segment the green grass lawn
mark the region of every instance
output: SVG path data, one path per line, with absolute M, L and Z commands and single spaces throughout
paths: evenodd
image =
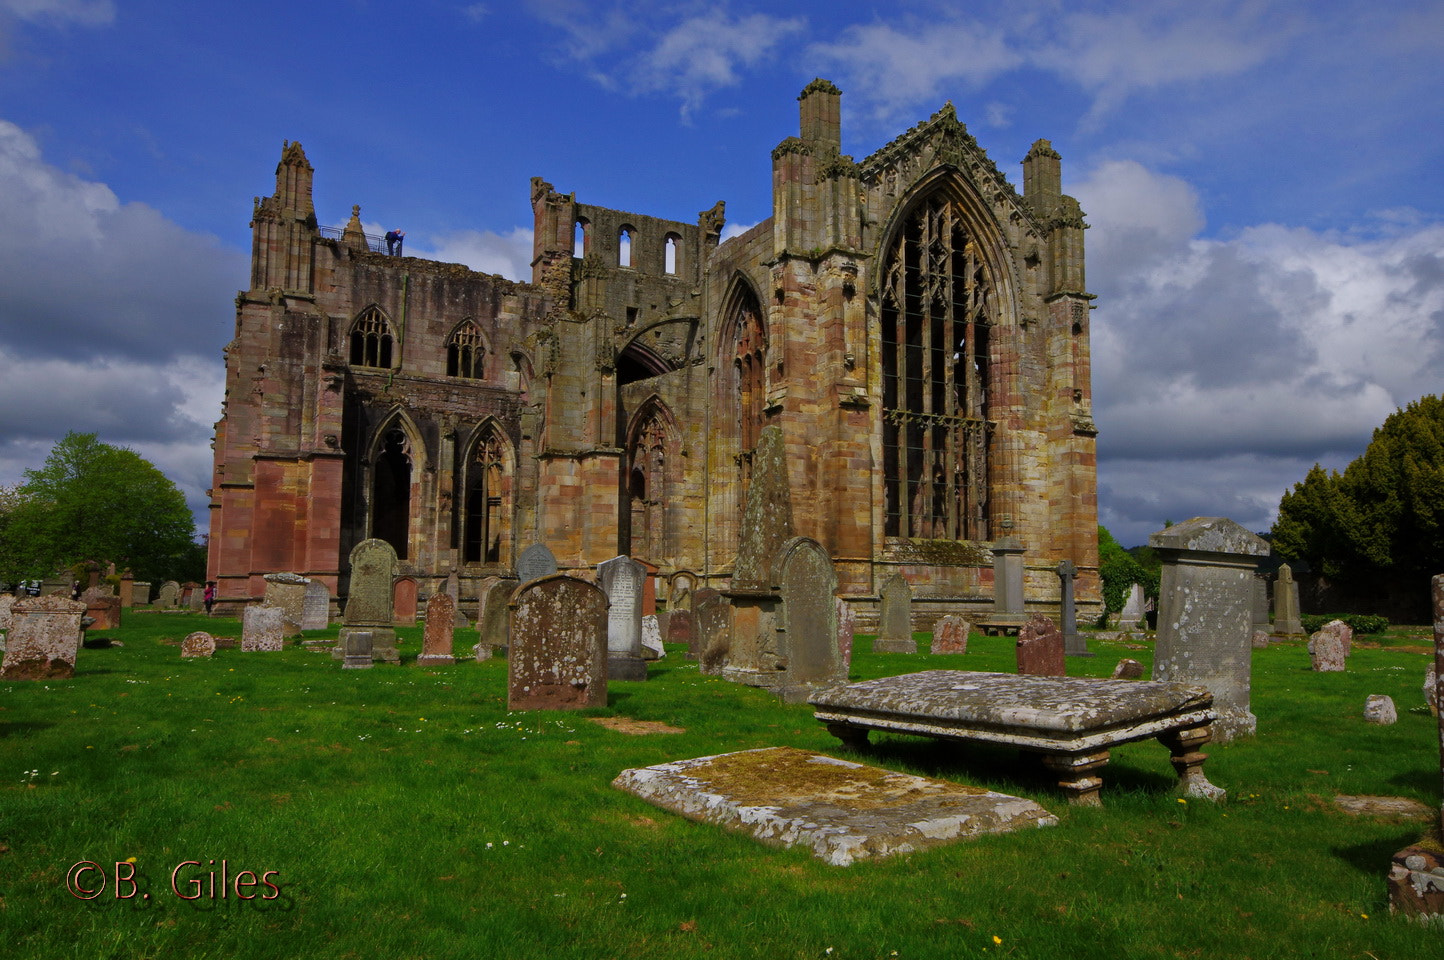
M 1178 800 L 1166 749 L 1151 741 L 1114 750 L 1100 809 L 1070 808 L 1034 761 L 1009 751 L 874 734 L 866 762 L 1031 797 L 1058 815 L 1062 824 L 843 868 L 664 812 L 609 786 L 621 769 L 761 746 L 788 745 L 848 756 L 803 705 L 784 705 L 767 693 L 702 675 L 674 646 L 643 682 L 611 683 L 609 708 L 582 713 L 505 711 L 506 661 L 418 669 L 419 628 L 401 629 L 403 665 L 347 672 L 328 656 L 294 646 L 270 655 L 223 650 L 210 660 L 181 660 L 177 641 L 196 628 L 239 637 L 237 622 L 191 615 L 128 612 L 116 646 L 81 650 L 74 680 L 0 684 L 0 954 L 13 957 L 640 958 L 1251 957 L 1440 958 L 1444 937 L 1388 914 L 1384 882 L 1391 853 L 1419 837 L 1420 825 L 1349 817 L 1333 807 L 1334 794 L 1389 794 L 1440 804 L 1437 726 L 1421 699 L 1427 633 L 1394 630 L 1378 644 L 1357 644 L 1346 674 L 1313 674 L 1302 642 L 1255 652 L 1252 697 L 1260 733 L 1250 741 L 1208 747 L 1207 776 L 1230 793 L 1226 805 Z M 860 639 L 853 680 L 934 668 L 1012 670 L 1012 639 L 974 637 L 966 656 L 874 655 Z M 1149 662 L 1152 650 L 1093 640 L 1094 658 L 1069 660 L 1070 673 L 1107 676 L 1121 656 Z M 83 902 L 67 892 L 67 871 L 83 860 L 103 865 L 112 877 L 102 896 Z M 1372 692 L 1393 696 L 1401 718 L 1390 728 L 1365 724 L 1361 709 Z M 589 721 L 592 716 L 665 722 L 686 732 L 627 735 Z M 220 899 L 222 862 L 229 880 L 247 870 L 280 890 L 258 885 Z

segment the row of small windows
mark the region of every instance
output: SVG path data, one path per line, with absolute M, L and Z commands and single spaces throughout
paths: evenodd
M 350 332 L 350 361 L 352 365 L 388 369 L 393 367 L 394 339 L 389 323 L 379 309 L 369 308 L 358 317 Z M 484 379 L 486 352 L 481 332 L 475 323 L 469 320 L 459 324 L 447 341 L 447 376 L 471 379 Z
M 635 228 L 625 225 L 618 230 L 618 256 L 617 265 L 621 267 L 633 267 L 633 243 L 636 233 Z M 584 258 L 591 249 L 592 225 L 586 218 L 578 218 L 575 225 L 573 257 Z M 668 233 L 664 240 L 664 272 L 668 275 L 676 275 L 678 267 L 678 254 L 681 238 L 677 233 Z

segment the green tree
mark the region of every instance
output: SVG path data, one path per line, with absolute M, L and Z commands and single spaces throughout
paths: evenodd
M 1144 584 L 1146 591 L 1149 581 L 1147 573 L 1134 557 L 1117 542 L 1105 527 L 1098 525 L 1099 547 L 1099 570 L 1105 607 L 1109 613 L 1121 611 L 1125 603 L 1132 584 L 1137 583 Z
M 0 524 L 0 579 L 13 580 L 47 575 L 60 567 L 84 560 L 115 563 L 119 568 L 130 567 L 139 579 L 160 579 L 191 576 L 196 548 L 193 538 L 193 518 L 179 489 L 155 467 L 132 450 L 99 442 L 96 435 L 71 432 L 54 446 L 41 468 L 27 472 Z
M 1339 473 L 1315 465 L 1301 482 L 1283 496 L 1272 532 L 1275 552 L 1291 562 L 1302 560 L 1326 577 L 1362 586 L 1386 580 L 1413 590 L 1427 590 L 1427 578 L 1444 569 L 1444 398 L 1427 395 L 1390 415 L 1376 431 L 1364 453 Z

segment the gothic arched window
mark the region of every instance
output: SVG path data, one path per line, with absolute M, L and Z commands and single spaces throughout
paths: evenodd
M 757 298 L 747 290 L 738 300 L 731 322 L 734 335 L 733 365 L 739 432 L 739 462 L 744 490 L 751 478 L 751 465 L 765 417 L 765 373 L 766 339 Z
M 412 457 L 410 443 L 406 433 L 397 426 L 385 431 L 373 465 L 371 536 L 391 543 L 399 559 L 406 559 L 408 555 L 412 484 Z
M 448 341 L 447 348 L 447 376 L 471 379 L 484 379 L 485 359 L 486 353 L 480 329 L 472 320 L 465 320 L 456 327 Z
M 666 419 L 656 406 L 645 413 L 634 429 L 628 451 L 630 470 L 628 486 L 631 515 L 631 555 L 660 559 L 669 555 L 666 515 L 666 481 L 668 430 Z
M 468 462 L 465 506 L 463 560 L 470 563 L 507 564 L 510 560 L 512 501 L 512 476 L 509 441 L 493 422 L 479 436 Z
M 988 462 L 992 425 L 988 420 L 989 334 L 994 317 L 993 287 L 977 243 L 964 227 L 961 211 L 947 198 L 935 197 L 914 208 L 885 255 L 881 300 L 883 391 L 883 466 L 885 490 L 885 535 L 899 537 L 965 540 L 988 540 Z
M 350 334 L 350 363 L 354 365 L 388 369 L 392 367 L 393 347 L 393 335 L 388 321 L 379 309 L 373 306 L 361 312 L 352 326 Z

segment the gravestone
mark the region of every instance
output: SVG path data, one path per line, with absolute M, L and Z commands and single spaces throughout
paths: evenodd
M 1366 700 L 1363 716 L 1366 722 L 1379 725 L 1391 725 L 1397 722 L 1397 711 L 1392 698 L 1386 695 L 1369 695 Z
M 1019 626 L 1026 618 L 1024 614 L 1024 559 L 1025 545 L 1017 538 L 1010 535 L 996 541 L 993 548 L 994 558 L 994 609 L 988 621 L 989 626 Z
M 1302 635 L 1304 631 L 1301 623 L 1298 584 L 1293 578 L 1291 567 L 1285 563 L 1280 566 L 1274 586 L 1274 611 L 1273 634 L 1287 636 Z
M 0 664 L 0 680 L 35 680 L 66 679 L 74 676 L 76 659 L 82 638 L 81 620 L 85 611 L 85 604 L 61 595 L 42 596 L 15 600 L 11 609 L 11 627 L 7 633 L 4 656 Z
M 410 625 L 416 623 L 418 610 L 419 588 L 415 578 L 407 576 L 395 579 L 392 585 L 392 623 Z
M 784 441 L 781 428 L 775 424 L 762 428 L 754 456 L 752 480 L 746 492 L 743 517 L 739 531 L 739 547 L 729 593 L 747 593 L 770 594 L 773 586 L 771 565 L 784 543 L 792 537 L 792 507 Z
M 692 612 L 687 610 L 678 610 L 667 613 L 666 642 L 677 643 L 686 643 L 691 648 L 695 643 L 695 619 Z
M 1430 664 L 1426 672 L 1424 684 L 1422 689 L 1426 705 L 1433 716 L 1440 717 L 1440 685 L 1438 681 L 1438 673 L 1434 664 Z
M 690 570 L 682 570 L 673 574 L 669 580 L 668 610 L 683 609 L 691 609 L 694 601 L 694 595 L 700 582 L 698 576 Z
M 88 601 L 82 600 L 86 605 L 85 616 L 92 618 L 93 622 L 88 629 L 97 631 L 118 629 L 121 625 L 121 608 L 120 597 L 107 594 L 95 597 Z
M 841 597 L 837 597 L 835 606 L 837 611 L 837 645 L 842 664 L 841 671 L 845 677 L 849 674 L 856 631 L 856 610 L 850 603 Z
M 326 630 L 330 623 L 330 592 L 323 581 L 313 579 L 308 582 L 305 588 L 302 605 L 301 630 Z
M 510 605 L 510 640 L 508 662 L 508 710 L 557 709 L 576 709 L 607 706 L 607 645 L 608 603 L 605 593 L 598 586 L 570 576 L 555 574 L 526 582 L 514 592 Z
M 912 633 L 912 621 L 911 612 L 912 590 L 906 579 L 899 573 L 894 573 L 883 586 L 880 592 L 880 614 L 879 633 L 872 645 L 873 652 L 900 653 L 917 653 L 917 645 Z
M 965 654 L 971 626 L 968 620 L 959 615 L 949 614 L 940 618 L 934 625 L 931 654 Z
M 1195 518 L 1150 535 L 1149 542 L 1163 561 L 1153 679 L 1201 684 L 1212 691 L 1218 718 L 1214 725 L 1215 740 L 1226 741 L 1254 734 L 1258 719 L 1250 712 L 1252 608 L 1252 579 L 1259 559 L 1271 551 L 1268 543 L 1227 518 Z
M 608 680 L 646 680 L 646 665 L 641 653 L 642 596 L 648 573 L 643 565 L 627 556 L 618 556 L 597 565 L 597 581 L 609 601 L 607 637 L 608 647 Z
M 186 636 L 182 642 L 181 649 L 181 658 L 207 658 L 212 656 L 217 648 L 215 639 L 208 633 L 201 631 L 197 631 Z
M 1346 668 L 1346 662 L 1352 647 L 1352 630 L 1342 620 L 1331 620 L 1309 638 L 1307 650 L 1311 658 L 1312 669 L 1317 672 L 1343 672 Z
M 0 630 L 9 630 L 11 622 L 11 614 L 12 606 L 16 601 L 16 597 L 12 594 L 6 593 L 0 595 Z
M 333 650 L 333 658 L 344 658 L 346 637 L 356 629 L 371 632 L 373 657 L 389 662 L 399 662 L 392 616 L 393 581 L 397 560 L 394 548 L 386 541 L 373 538 L 362 541 L 352 549 L 349 560 L 350 572 L 349 590 L 343 615 L 344 625 L 339 633 L 337 646 Z
M 373 635 L 370 630 L 358 629 L 349 633 L 346 638 L 346 647 L 342 669 L 370 669 L 374 664 Z
M 658 614 L 651 614 L 642 616 L 641 629 L 641 644 L 643 659 L 650 661 L 661 660 L 665 655 L 665 650 L 658 621 Z
M 478 642 L 475 647 L 475 657 L 477 661 L 487 660 L 496 655 L 507 655 L 510 611 L 509 604 L 513 591 L 518 587 L 518 581 L 510 578 L 487 577 L 478 585 Z
M 1139 630 L 1144 618 L 1144 607 L 1145 601 L 1143 588 L 1141 584 L 1134 583 L 1130 586 L 1128 595 L 1118 619 L 1118 628 L 1123 631 Z
M 1261 631 L 1264 635 L 1266 647 L 1272 627 L 1269 614 L 1268 587 L 1265 575 L 1255 573 L 1252 584 L 1252 631 L 1255 638 Z M 1255 642 L 1254 647 L 1258 648 L 1259 644 Z
M 132 606 L 145 606 L 150 604 L 151 582 L 134 580 L 132 583 Z
M 432 595 L 427 602 L 422 651 L 417 660 L 418 665 L 450 665 L 456 663 L 453 651 L 456 602 L 449 593 L 441 592 Z
M 517 562 L 517 575 L 521 583 L 557 574 L 558 570 L 557 560 L 545 544 L 534 544 L 521 552 Z
M 43 580 L 41 586 L 41 596 L 62 595 L 70 599 L 74 586 L 74 581 L 68 576 L 53 576 Z
M 162 584 L 156 598 L 155 607 L 160 610 L 174 610 L 177 606 L 179 598 L 180 586 L 176 581 L 167 581 Z
M 130 607 L 134 605 L 134 581 L 133 576 L 128 573 L 121 577 L 119 588 L 119 596 L 122 603 L 122 607 Z
M 1143 675 L 1143 666 L 1139 661 L 1129 658 L 1123 658 L 1118 662 L 1112 675 L 1113 679 L 1141 679 Z
M 283 650 L 283 644 L 285 635 L 284 612 L 282 608 L 252 603 L 244 607 L 241 646 L 242 652 L 274 652 Z
M 1077 569 L 1072 560 L 1064 559 L 1056 566 L 1056 572 L 1060 579 L 1060 609 L 1061 623 L 1059 628 L 1063 637 L 1065 656 L 1090 657 L 1085 638 L 1077 631 L 1074 586 Z
M 78 599 L 88 604 L 93 600 L 104 597 L 114 596 L 108 584 L 100 584 L 91 586 L 82 591 Z
M 446 578 L 443 585 L 443 591 L 454 601 L 453 610 L 453 622 L 455 627 L 465 629 L 471 625 L 461 610 L 459 576 L 454 570 Z
M 187 604 L 188 609 L 192 611 L 203 611 L 205 607 L 204 598 L 205 589 L 203 585 L 198 585 L 191 592 L 188 599 Z
M 725 659 L 731 631 L 730 605 L 718 591 L 703 589 L 693 595 L 693 613 L 695 621 L 694 641 L 688 645 L 686 659 L 702 661 L 702 673 L 719 673 L 721 660 Z M 720 651 L 719 656 L 711 661 L 709 667 L 707 654 L 709 650 Z
M 1066 675 L 1064 638 L 1062 633 L 1050 619 L 1040 614 L 1035 614 L 1024 623 L 1019 631 L 1016 649 L 1018 674 L 1061 677 Z
M 264 604 L 282 609 L 284 636 L 288 638 L 300 636 L 303 628 L 305 597 L 309 579 L 294 573 L 284 572 L 268 574 L 263 577 L 265 583 Z

